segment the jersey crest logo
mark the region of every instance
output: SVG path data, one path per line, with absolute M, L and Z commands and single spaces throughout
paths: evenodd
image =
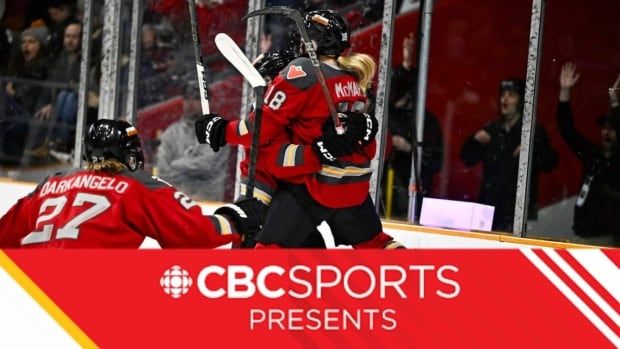
M 301 66 L 292 65 L 289 69 L 286 76 L 287 79 L 290 80 L 298 78 L 307 76 L 307 74 L 303 69 Z

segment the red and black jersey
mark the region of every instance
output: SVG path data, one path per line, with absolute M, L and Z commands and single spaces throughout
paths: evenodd
M 323 133 L 322 127 L 330 116 L 328 106 L 309 59 L 302 57 L 294 60 L 275 78 L 265 94 L 263 117 L 260 134 L 260 147 L 257 168 L 257 181 L 264 184 L 268 187 L 275 186 L 275 181 L 272 177 L 294 183 L 304 183 L 313 198 L 322 205 L 334 208 L 348 207 L 361 204 L 367 196 L 371 172 L 370 161 L 374 157 L 376 145 L 374 141 L 356 153 L 343 157 L 328 165 L 322 164 L 309 145 Z M 366 95 L 359 85 L 355 76 L 349 72 L 322 63 L 322 67 L 331 96 L 339 111 L 364 111 L 367 100 Z M 253 115 L 248 119 L 231 123 L 227 127 L 226 139 L 228 143 L 249 146 Z M 242 174 L 247 175 L 247 156 L 241 166 Z
M 138 248 L 147 236 L 157 240 L 162 247 L 181 248 L 185 247 L 212 248 L 240 240 L 228 218 L 219 215 L 207 216 L 202 214 L 202 208 L 183 193 L 166 183 L 139 171 L 133 172 L 126 171 L 115 174 L 99 171 L 75 170 L 70 172 L 52 175 L 40 184 L 32 193 L 18 201 L 0 220 L 0 247 L 6 248 L 31 247 L 60 248 Z

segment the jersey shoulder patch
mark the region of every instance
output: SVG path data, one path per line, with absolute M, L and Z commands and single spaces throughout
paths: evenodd
M 307 73 L 304 71 L 302 66 L 294 65 L 290 65 L 287 72 L 286 76 L 287 80 L 291 80 L 299 78 L 306 77 Z
M 308 89 L 316 83 L 316 76 L 314 72 L 314 68 L 311 63 L 310 59 L 305 57 L 299 57 L 290 62 L 280 73 L 281 78 L 294 86 L 298 89 L 303 90 Z

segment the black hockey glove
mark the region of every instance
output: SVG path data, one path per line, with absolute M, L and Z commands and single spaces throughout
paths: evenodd
M 233 222 L 238 232 L 241 236 L 241 248 L 253 248 L 255 244 L 255 236 L 260 230 L 262 226 L 267 206 L 255 198 L 250 199 L 243 199 L 238 201 L 233 204 L 227 204 L 217 209 L 214 213 L 225 216 Z
M 225 136 L 226 127 L 229 122 L 217 114 L 211 113 L 203 116 L 195 122 L 195 132 L 198 142 L 202 144 L 209 144 L 215 153 L 221 149 L 219 148 L 227 144 Z
M 339 157 L 351 154 L 356 151 L 357 145 L 355 140 L 351 138 L 346 132 L 342 135 L 338 135 L 334 127 L 333 123 L 330 118 L 323 126 L 323 134 L 312 142 L 312 147 L 314 151 L 318 156 L 322 163 L 330 163 L 336 161 L 338 157 Z
M 374 139 L 378 131 L 378 121 L 374 116 L 367 113 L 351 112 L 345 112 L 346 117 L 343 120 L 346 126 L 346 132 L 347 138 L 355 141 L 365 146 L 371 143 Z

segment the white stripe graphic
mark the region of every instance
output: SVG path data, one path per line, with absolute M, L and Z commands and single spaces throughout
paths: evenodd
M 589 297 L 604 311 L 607 316 L 609 316 L 616 326 L 620 326 L 620 315 L 584 280 L 554 249 L 546 248 L 542 250 L 567 274 L 587 295 Z
M 521 252 L 542 272 L 544 276 L 548 278 L 568 300 L 572 302 L 583 315 L 598 329 L 616 347 L 620 347 L 620 339 L 596 314 L 571 290 L 547 265 L 530 249 L 520 249 Z
M 620 302 L 620 270 L 602 251 L 594 249 L 572 249 L 567 251 L 594 277 L 614 298 L 618 302 Z
M 0 268 L 0 348 L 80 348 L 73 338 L 60 326 L 58 322 L 37 303 L 1 266 Z

